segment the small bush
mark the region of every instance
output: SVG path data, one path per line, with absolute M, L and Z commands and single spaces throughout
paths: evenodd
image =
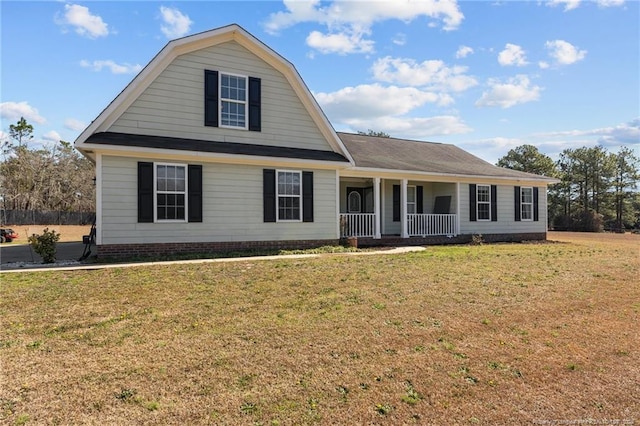
M 471 244 L 474 245 L 481 245 L 485 242 L 484 241 L 482 234 L 474 234 L 472 235 Z
M 55 262 L 56 250 L 56 244 L 60 238 L 60 234 L 45 227 L 42 234 L 43 235 L 33 234 L 27 239 L 34 251 L 42 257 L 44 263 L 51 263 Z

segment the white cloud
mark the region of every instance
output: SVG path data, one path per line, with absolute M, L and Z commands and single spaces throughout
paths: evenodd
M 623 0 L 596 0 L 596 3 L 601 7 L 613 7 L 620 6 L 624 5 L 625 1 Z
M 108 24 L 105 23 L 100 16 L 91 14 L 88 7 L 72 4 L 65 4 L 65 12 L 62 17 L 56 16 L 56 22 L 61 25 L 70 25 L 75 27 L 75 32 L 82 36 L 85 36 L 91 38 L 103 37 L 109 34 Z
M 64 121 L 64 127 L 67 129 L 75 131 L 81 131 L 85 129 L 87 125 L 83 122 L 74 118 L 69 118 Z
M 373 23 L 393 19 L 409 22 L 418 17 L 425 16 L 442 24 L 444 30 L 453 30 L 458 28 L 464 18 L 455 0 L 377 1 L 367 2 L 365 6 L 361 1 L 341 0 L 336 0 L 327 4 L 317 0 L 304 1 L 290 0 L 284 0 L 285 11 L 271 14 L 264 24 L 265 30 L 271 34 L 276 34 L 282 30 L 300 23 L 313 22 L 326 26 L 329 31 L 325 34 L 315 31 L 308 36 L 307 41 L 315 43 L 311 47 L 316 48 L 324 53 L 333 53 L 372 52 L 374 47 L 374 41 L 363 39 L 363 35 L 370 35 Z M 340 46 L 357 46 L 349 48 L 335 48 L 336 43 Z
M 3 119 L 16 122 L 23 116 L 28 123 L 33 123 L 42 124 L 46 122 L 46 119 L 40 115 L 37 109 L 31 106 L 25 101 L 21 102 L 6 102 L 0 103 L 0 117 Z
M 407 58 L 393 58 L 388 56 L 379 59 L 373 64 L 372 69 L 373 75 L 376 80 L 391 83 L 413 86 L 418 86 L 427 87 L 431 90 L 461 92 L 478 84 L 474 77 L 465 74 L 467 67 L 461 66 L 448 67 L 442 60 L 428 60 L 418 64 L 415 60 Z
M 456 52 L 455 57 L 459 59 L 467 57 L 470 54 L 474 53 L 474 52 L 473 48 L 469 47 L 470 46 L 461 45 Z
M 105 68 L 109 69 L 113 74 L 130 74 L 139 72 L 142 68 L 142 66 L 138 64 L 133 65 L 128 63 L 118 64 L 111 60 L 95 60 L 91 62 L 86 60 L 80 60 L 80 66 L 91 69 L 92 70 L 98 72 Z
M 587 52 L 586 50 L 581 50 L 569 43 L 563 40 L 554 40 L 545 42 L 545 46 L 549 51 L 549 55 L 554 59 L 556 64 L 563 65 L 567 65 L 572 64 L 581 60 L 586 56 Z
M 544 61 L 539 61 L 538 64 L 539 68 L 542 69 L 548 69 L 550 66 L 548 62 Z
M 491 90 L 483 92 L 482 97 L 474 104 L 477 106 L 485 106 L 507 108 L 520 104 L 530 102 L 539 99 L 541 90 L 540 86 L 531 85 L 529 78 L 524 75 L 519 75 L 509 79 L 504 83 L 497 79 L 489 79 L 488 84 Z
M 191 24 L 193 23 L 189 17 L 181 12 L 176 8 L 172 8 L 161 6 L 160 9 L 161 17 L 164 23 L 161 27 L 161 31 L 168 39 L 172 39 L 182 37 L 190 31 Z
M 507 43 L 504 50 L 501 51 L 498 56 L 498 61 L 500 65 L 505 66 L 524 66 L 528 64 L 526 58 L 525 51 L 518 45 Z
M 430 92 L 426 92 L 412 87 L 402 88 L 394 86 L 386 87 L 376 84 L 371 85 L 361 85 L 354 87 L 347 87 L 331 93 L 315 93 L 314 95 L 323 110 L 332 121 L 344 122 L 348 119 L 372 119 L 387 116 L 397 116 L 405 114 L 418 107 L 428 103 L 450 104 L 453 100 L 447 95 L 442 95 Z
M 564 5 L 564 11 L 567 11 L 575 9 L 580 5 L 581 1 L 582 0 L 549 0 L 544 3 L 548 6 L 554 7 Z
M 406 38 L 407 40 L 406 34 L 402 33 L 398 33 L 392 40 L 393 43 L 397 45 L 402 46 L 406 44 Z
M 600 128 L 585 130 L 576 130 L 541 133 L 536 136 L 548 138 L 560 138 L 564 137 L 577 138 L 589 137 L 593 140 L 595 139 L 597 143 L 608 146 L 635 145 L 640 145 L 640 117 L 629 122 L 620 124 L 615 126 Z
M 353 33 L 349 34 L 345 32 L 341 33 L 327 34 L 323 34 L 318 31 L 312 31 L 306 39 L 307 45 L 317 50 L 322 53 L 337 53 L 342 55 L 350 53 L 369 53 L 373 52 L 374 41 L 370 40 L 365 40 L 362 33 Z
M 423 117 L 384 117 L 376 119 L 353 119 L 345 120 L 344 123 L 348 125 L 353 132 L 366 129 L 374 129 L 378 131 L 383 131 L 389 134 L 393 137 L 417 139 L 425 139 L 428 137 L 439 135 L 447 135 L 468 133 L 473 130 L 458 117 L 447 115 L 445 116 Z
M 42 135 L 42 139 L 46 141 L 58 143 L 62 138 L 60 134 L 54 130 L 52 130 Z

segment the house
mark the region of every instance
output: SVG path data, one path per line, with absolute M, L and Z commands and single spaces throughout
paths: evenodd
M 361 245 L 388 244 L 424 244 L 468 241 L 473 234 L 482 234 L 485 240 L 504 241 L 546 238 L 547 220 L 546 186 L 554 179 L 496 167 L 452 145 L 340 133 L 336 133 L 293 65 L 236 24 L 171 41 L 100 114 L 75 141 L 76 148 L 96 163 L 96 241 L 99 255 L 108 257 L 250 248 L 305 247 L 337 243 L 340 237 L 357 236 Z

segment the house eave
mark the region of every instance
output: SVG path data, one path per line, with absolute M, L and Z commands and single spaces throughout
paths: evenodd
M 560 180 L 543 176 L 536 177 L 512 177 L 489 175 L 461 174 L 438 173 L 422 171 L 396 170 L 389 169 L 358 167 L 351 167 L 340 172 L 340 177 L 352 177 L 365 178 L 378 177 L 386 179 L 399 179 L 422 180 L 427 180 L 435 182 L 448 182 L 473 183 L 477 182 L 498 183 L 503 183 L 510 182 L 522 184 L 529 183 L 539 185 L 541 184 L 546 185 L 559 183 Z
M 341 162 L 320 160 L 252 155 L 218 153 L 154 148 L 145 148 L 104 144 L 96 145 L 85 144 L 85 148 L 90 146 L 94 156 L 98 155 L 148 159 L 157 160 L 166 160 L 202 163 L 218 163 L 244 165 L 295 167 L 304 167 L 318 169 L 334 170 L 349 167 L 347 162 Z

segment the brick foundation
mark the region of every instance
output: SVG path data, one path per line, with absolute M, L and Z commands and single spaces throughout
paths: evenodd
M 168 256 L 180 254 L 200 254 L 235 251 L 297 249 L 305 249 L 329 245 L 338 245 L 338 239 L 329 239 L 327 240 L 308 240 L 268 241 L 226 242 L 163 243 L 129 244 L 109 244 L 97 246 L 98 258 L 122 260 L 139 257 Z
M 472 241 L 472 234 L 466 234 L 453 237 L 441 236 L 417 237 L 412 237 L 405 239 L 398 236 L 384 236 L 380 239 L 366 238 L 358 237 L 358 247 L 393 246 L 417 246 L 434 245 L 457 244 L 465 244 Z M 482 234 L 483 241 L 488 243 L 499 242 L 516 242 L 536 240 L 546 240 L 546 233 L 510 233 L 508 234 Z
M 338 245 L 340 240 L 334 239 L 326 240 L 300 240 L 272 241 L 176 243 L 126 244 L 110 244 L 97 246 L 98 257 L 120 260 L 149 256 L 169 256 L 179 254 L 200 254 L 235 251 L 297 249 L 305 249 L 329 245 Z M 467 234 L 449 238 L 445 236 L 415 237 L 404 239 L 397 236 L 384 236 L 380 239 L 366 238 L 361 237 L 357 239 L 357 247 L 396 246 L 417 246 L 455 244 L 465 244 L 471 242 L 472 234 Z M 482 234 L 483 242 L 515 242 L 535 240 L 546 240 L 546 233 L 513 233 L 509 234 Z

